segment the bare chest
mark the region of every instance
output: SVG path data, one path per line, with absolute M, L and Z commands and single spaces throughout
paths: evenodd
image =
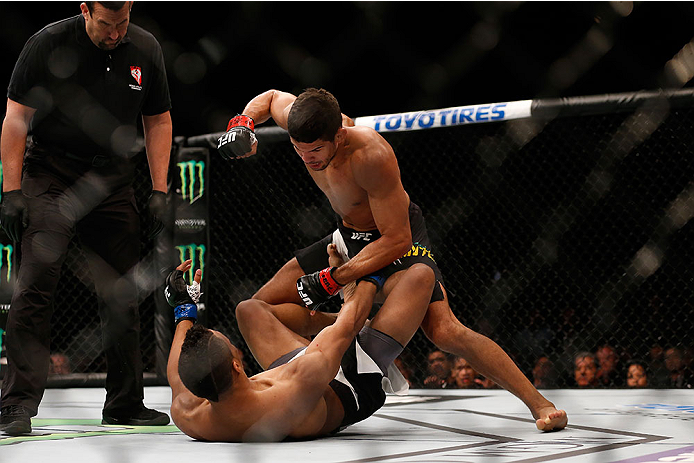
M 376 228 L 372 213 L 369 204 L 367 191 L 358 185 L 348 165 L 337 168 L 329 168 L 324 171 L 310 173 L 317 185 L 327 197 L 333 209 L 343 220 L 350 227 L 361 230 L 368 230 Z

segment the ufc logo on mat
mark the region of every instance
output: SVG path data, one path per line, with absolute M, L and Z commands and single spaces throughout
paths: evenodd
M 370 241 L 371 239 L 372 233 L 360 232 L 353 232 L 351 238 L 353 240 L 357 240 Z

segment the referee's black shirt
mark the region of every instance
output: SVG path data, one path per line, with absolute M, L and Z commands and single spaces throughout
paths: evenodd
M 79 15 L 49 25 L 32 36 L 25 45 L 15 66 L 8 89 L 8 98 L 37 110 L 29 129 L 36 143 L 88 158 L 98 155 L 125 157 L 133 149 L 137 135 L 137 122 L 140 115 L 157 115 L 172 108 L 161 47 L 152 34 L 131 23 L 123 40 L 114 50 L 100 50 L 86 34 L 84 17 Z

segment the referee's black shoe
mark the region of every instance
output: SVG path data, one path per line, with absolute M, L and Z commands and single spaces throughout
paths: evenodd
M 0 411 L 0 430 L 11 436 L 17 436 L 25 434 L 30 434 L 32 430 L 31 425 L 31 414 L 28 408 L 19 405 L 10 405 L 3 407 Z
M 161 426 L 169 424 L 170 420 L 169 416 L 165 413 L 146 408 L 144 405 L 142 405 L 133 411 L 129 411 L 125 413 L 115 413 L 103 411 L 102 416 L 102 424 L 119 425 L 144 426 Z

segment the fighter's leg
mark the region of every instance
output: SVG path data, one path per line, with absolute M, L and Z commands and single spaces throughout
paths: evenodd
M 399 271 L 389 278 L 386 289 L 388 293 L 384 303 L 370 324 L 371 328 L 376 329 L 390 336 L 404 346 L 408 343 L 420 325 L 427 310 L 427 306 L 430 300 L 435 281 L 435 276 L 433 270 L 425 264 L 417 263 L 403 271 Z
M 236 316 L 239 329 L 254 357 L 263 369 L 267 369 L 269 365 L 279 357 L 295 349 L 307 346 L 309 341 L 291 330 L 280 321 L 274 314 L 274 307 L 264 301 L 256 299 L 249 299 L 238 304 L 236 308 Z M 281 312 L 288 313 L 292 311 L 307 312 L 306 308 L 293 304 L 282 304 Z
M 301 304 L 301 300 L 296 289 L 296 280 L 305 274 L 304 270 L 300 266 L 296 258 L 292 258 L 291 260 L 284 264 L 282 268 L 251 297 L 251 298 L 263 301 L 269 304 L 275 304 L 290 303 Z
M 296 252 L 296 257 L 287 262 L 267 283 L 257 291 L 253 298 L 270 304 L 270 310 L 279 320 L 293 331 L 303 336 L 315 335 L 325 327 L 333 323 L 336 315 L 317 312 L 311 314 L 307 309 L 297 310 L 296 305 L 303 307 L 303 304 L 298 294 L 296 283 L 301 276 L 320 270 L 328 266 L 339 266 L 343 261 L 333 243 L 333 233 L 322 239 Z
M 475 370 L 515 395 L 527 405 L 536 421 L 536 426 L 542 430 L 559 430 L 567 425 L 567 414 L 562 410 L 557 410 L 553 404 L 540 394 L 501 347 L 491 339 L 476 332 L 463 325 L 453 314 L 449 305 L 447 295 L 444 290 L 444 300 L 430 303 L 422 324 L 422 329 L 430 340 L 442 350 L 465 358 Z

